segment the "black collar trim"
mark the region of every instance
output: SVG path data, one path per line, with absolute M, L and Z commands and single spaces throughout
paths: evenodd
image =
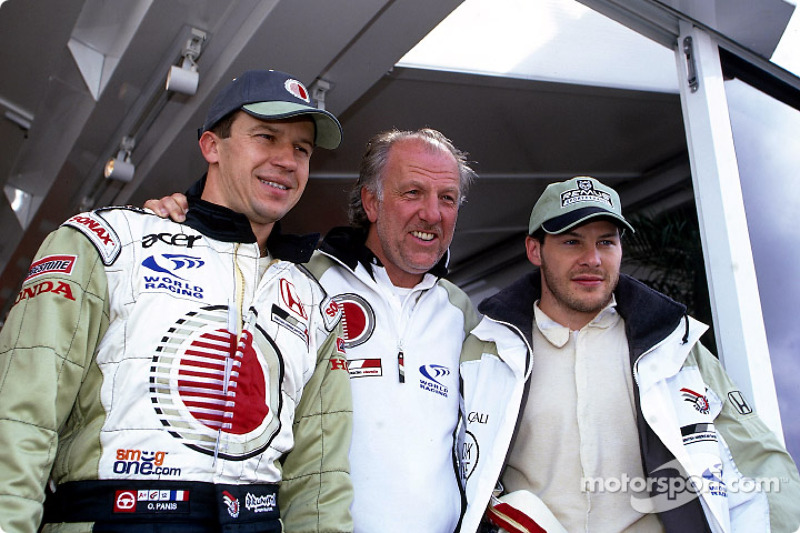
M 187 225 L 209 237 L 224 242 L 256 243 L 257 239 L 253 233 L 248 218 L 244 215 L 222 206 L 201 199 L 206 179 L 205 175 L 186 192 L 189 208 L 186 218 Z M 319 234 L 298 235 L 282 234 L 280 223 L 277 221 L 267 240 L 267 249 L 274 258 L 285 260 L 296 263 L 304 263 L 309 260 L 319 240 Z
M 621 273 L 620 280 L 615 292 L 618 313 L 626 320 L 626 329 L 632 357 L 636 357 L 660 341 L 676 328 L 686 313 L 685 306 L 652 289 L 640 281 Z M 482 301 L 478 308 L 479 312 L 494 319 L 513 324 L 519 328 L 526 334 L 526 338 L 531 339 L 533 315 L 533 303 L 541 297 L 541 277 L 538 269 L 529 273 L 496 294 Z

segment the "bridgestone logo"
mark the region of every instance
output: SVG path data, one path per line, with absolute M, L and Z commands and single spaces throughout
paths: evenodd
M 47 256 L 33 263 L 29 270 L 25 281 L 40 275 L 47 273 L 59 273 L 71 275 L 77 257 L 73 255 L 54 255 Z

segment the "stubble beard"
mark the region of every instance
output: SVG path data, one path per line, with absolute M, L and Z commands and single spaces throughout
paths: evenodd
M 562 281 L 548 268 L 546 262 L 542 261 L 540 268 L 543 277 L 543 281 L 556 301 L 563 307 L 572 311 L 583 313 L 598 313 L 610 303 L 612 299 L 612 295 L 619 281 L 619 274 L 607 285 L 608 289 L 601 299 L 584 297 L 570 290 L 568 279 Z

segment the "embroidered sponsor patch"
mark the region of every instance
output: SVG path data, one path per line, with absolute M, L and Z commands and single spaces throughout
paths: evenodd
M 327 298 L 320 304 L 320 308 L 322 311 L 322 315 L 326 331 L 332 331 L 342 316 L 342 309 L 338 302 L 331 298 Z
M 709 402 L 706 396 L 696 392 L 688 388 L 681 388 L 683 400 L 692 403 L 697 411 L 703 414 L 708 414 L 710 409 Z
M 277 487 L 271 488 L 264 486 L 250 486 L 246 485 L 234 486 L 229 485 L 217 492 L 220 520 L 220 524 L 235 524 L 239 522 L 253 523 L 255 521 L 261 521 L 278 520 Z
M 464 440 L 459 451 L 459 465 L 461 477 L 464 480 L 468 479 L 471 475 L 479 461 L 479 445 L 476 438 L 470 431 L 466 431 L 465 434 Z
M 62 297 L 72 301 L 75 301 L 71 284 L 64 281 L 56 281 L 45 280 L 33 285 L 29 287 L 23 287 L 19 293 L 14 303 L 16 305 L 24 300 L 29 300 L 37 297 L 43 294 L 50 294 Z
M 342 358 L 330 358 L 331 366 L 331 370 L 347 370 L 348 366 L 347 360 Z
M 176 234 L 166 233 L 159 233 L 145 235 L 141 242 L 143 248 L 148 248 L 159 242 L 175 247 L 181 247 L 192 248 L 197 240 L 199 240 L 203 237 L 199 235 L 189 235 L 181 233 Z
M 142 263 L 142 266 L 154 272 L 171 276 L 185 281 L 186 279 L 177 273 L 180 272 L 185 276 L 187 271 L 201 269 L 205 263 L 200 257 L 191 256 L 182 254 L 160 254 L 147 257 Z
M 122 247 L 119 238 L 113 228 L 100 216 L 95 213 L 83 213 L 72 217 L 61 225 L 73 227 L 78 230 L 88 237 L 98 251 L 105 265 L 112 265 L 121 252 Z
M 245 497 L 245 508 L 251 512 L 256 513 L 273 512 L 277 507 L 276 496 L 275 494 L 255 495 L 248 492 Z
M 721 463 L 718 463 L 708 468 L 702 473 L 702 478 L 704 482 L 705 488 L 710 494 L 718 496 L 727 497 L 727 487 L 723 480 L 723 471 Z
M 233 495 L 227 491 L 222 491 L 223 502 L 227 511 L 231 518 L 238 518 L 240 511 L 240 507 L 239 500 Z
M 473 423 L 483 424 L 487 424 L 489 419 L 489 413 L 484 413 L 473 411 L 468 414 L 467 419 L 468 423 L 472 424 Z
M 178 254 L 157 254 L 145 258 L 142 262 L 142 267 L 141 291 L 146 292 L 169 292 L 174 295 L 187 297 L 200 300 L 204 299 L 205 293 L 204 288 L 186 279 L 191 276 L 191 271 L 200 269 L 206 264 L 200 257 Z
M 156 490 L 139 490 L 136 498 L 140 501 L 189 501 L 189 491 L 179 490 L 163 490 L 160 489 Z
M 331 370 L 347 370 L 348 366 L 348 362 L 346 358 L 345 350 L 344 345 L 344 339 L 338 336 L 335 340 L 335 345 L 336 347 L 332 358 L 330 359 L 331 363 Z
M 180 296 L 185 296 L 200 300 L 204 299 L 204 290 L 201 286 L 179 280 L 173 279 L 167 276 L 144 276 L 142 288 L 143 292 L 168 292 Z
M 112 513 L 162 514 L 185 514 L 190 512 L 189 501 L 189 491 L 183 490 L 165 490 L 161 489 L 143 490 L 116 490 Z
M 382 365 L 380 359 L 356 359 L 348 361 L 348 369 L 351 378 L 368 377 L 378 377 L 382 376 Z
M 375 328 L 375 314 L 369 303 L 362 297 L 353 293 L 344 293 L 334 297 L 334 300 L 338 302 L 341 308 L 342 314 L 342 324 L 344 335 L 346 348 L 349 349 L 367 342 L 371 337 Z
M 308 349 L 310 338 L 307 325 L 306 323 L 293 316 L 287 311 L 281 307 L 273 303 L 272 307 L 271 320 L 280 326 L 285 328 L 302 339 Z
M 115 492 L 115 496 L 113 512 L 116 513 L 132 513 L 136 512 L 136 504 L 137 500 L 136 495 L 136 491 L 130 490 L 119 490 Z
M 442 378 L 451 374 L 451 371 L 445 366 L 436 364 L 420 365 L 419 370 L 425 379 L 420 379 L 420 388 L 424 390 L 436 393 L 444 397 L 448 397 L 448 389 L 444 384 L 440 382 Z
M 130 476 L 150 476 L 162 478 L 169 477 L 180 477 L 182 472 L 180 468 L 170 467 L 165 464 L 168 452 L 137 449 L 117 449 L 113 469 L 115 474 Z
M 563 192 L 560 197 L 561 207 L 565 208 L 574 204 L 584 202 L 603 203 L 613 208 L 611 196 L 608 192 L 596 190 L 590 180 L 582 180 L 578 179 L 577 184 L 578 188 Z
M 739 414 L 744 415 L 752 414 L 753 410 L 748 403 L 740 391 L 731 391 L 733 392 L 728 393 L 728 397 L 731 402 L 733 406 Z
M 309 94 L 305 86 L 300 82 L 294 79 L 287 79 L 284 84 L 286 89 L 291 95 L 304 101 L 310 104 L 310 99 Z
M 304 321 L 308 321 L 308 315 L 295 287 L 291 282 L 284 278 L 280 279 L 280 292 L 282 301 L 287 308 L 298 316 Z
M 41 275 L 49 273 L 57 273 L 71 275 L 77 259 L 76 255 L 49 255 L 38 260 L 31 264 L 24 282 Z
M 700 423 L 698 424 L 692 424 L 682 427 L 681 430 L 684 444 L 690 444 L 703 441 L 710 441 L 717 442 L 717 437 L 716 432 L 713 424 L 709 423 Z

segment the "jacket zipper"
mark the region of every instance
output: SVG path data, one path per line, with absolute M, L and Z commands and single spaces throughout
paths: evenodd
M 405 334 L 412 319 L 417 305 L 422 298 L 435 287 L 435 284 L 427 289 L 421 289 L 421 293 L 405 324 L 402 332 L 397 331 L 397 349 L 398 379 L 398 383 L 405 383 L 405 356 L 403 346 L 403 341 Z M 395 297 L 392 293 L 389 298 L 380 292 L 385 292 L 385 290 L 377 279 L 373 277 L 374 287 L 362 280 L 358 272 L 358 265 L 354 270 L 335 255 L 324 251 L 322 253 L 351 272 L 362 283 L 367 286 L 370 291 L 379 293 L 380 300 L 384 301 L 391 307 L 391 299 Z M 403 315 L 403 305 L 401 302 L 400 309 L 401 318 Z M 413 291 L 406 297 L 413 297 L 415 291 Z
M 405 383 L 404 355 L 402 347 L 402 337 L 398 343 L 399 347 L 398 356 L 397 355 L 398 361 L 398 375 L 400 383 Z
M 243 327 L 245 283 L 244 275 L 239 264 L 239 249 L 242 243 L 236 243 L 233 256 L 234 266 L 234 279 L 235 283 L 234 298 L 229 299 L 227 323 L 227 329 L 231 340 L 224 364 L 223 389 L 223 395 L 225 402 L 223 409 L 223 421 L 227 413 L 234 408 L 233 403 L 228 400 L 228 396 L 231 378 L 240 340 L 243 332 Z M 224 421 L 217 431 L 214 453 L 214 462 L 215 466 L 218 458 L 224 424 Z

